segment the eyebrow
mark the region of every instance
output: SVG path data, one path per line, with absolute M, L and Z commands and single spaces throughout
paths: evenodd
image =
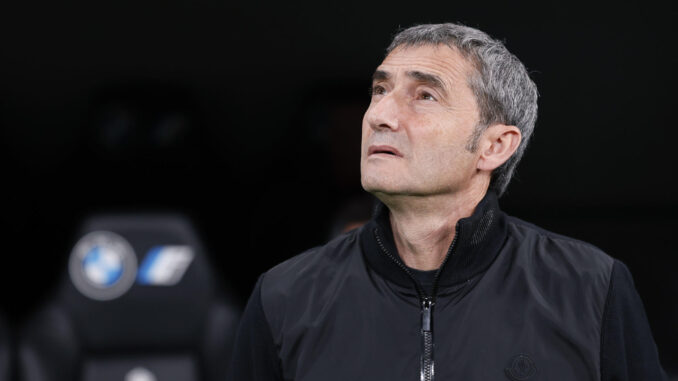
M 376 70 L 373 75 L 372 78 L 372 80 L 373 82 L 378 81 L 385 81 L 390 79 L 391 77 L 390 73 L 387 72 L 382 70 Z
M 440 90 L 444 93 L 447 93 L 446 88 L 442 80 L 439 76 L 432 74 L 419 71 L 409 71 L 405 74 L 411 78 L 418 82 L 423 83 Z M 372 82 L 381 81 L 388 81 L 391 77 L 391 73 L 381 70 L 376 70 L 372 77 Z
M 417 81 L 438 89 L 446 93 L 446 88 L 441 78 L 436 75 L 422 72 L 418 71 L 409 71 L 405 74 L 410 77 Z

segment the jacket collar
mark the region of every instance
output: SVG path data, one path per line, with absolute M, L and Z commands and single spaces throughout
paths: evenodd
M 473 214 L 469 217 L 460 219 L 457 224 L 457 234 L 451 246 L 447 260 L 443 263 L 439 277 L 439 286 L 446 286 L 465 281 L 486 270 L 496 257 L 506 238 L 506 216 L 499 208 L 496 193 L 489 191 L 476 207 Z M 372 218 L 360 232 L 360 239 L 364 254 L 369 265 L 382 276 L 395 283 L 407 287 L 413 287 L 413 281 L 407 273 L 407 268 L 402 261 L 395 245 L 390 223 L 388 209 L 384 204 L 379 203 Z

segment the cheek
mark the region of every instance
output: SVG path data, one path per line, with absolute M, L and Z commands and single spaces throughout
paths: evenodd
M 427 128 L 417 128 L 409 131 L 409 139 L 415 152 L 424 157 L 444 157 L 450 151 L 454 151 L 460 138 L 456 132 L 457 128 L 451 123 L 447 125 L 441 124 L 436 125 L 433 122 L 425 121 L 419 126 L 427 126 Z
M 452 126 L 445 128 L 439 128 L 430 130 L 415 137 L 412 143 L 415 149 L 412 151 L 416 152 L 416 161 L 422 172 L 448 172 L 452 171 L 457 172 L 467 166 L 467 162 L 472 159 L 471 153 L 466 150 L 467 136 L 460 133 L 460 129 L 456 129 Z
M 441 115 L 427 115 L 423 116 L 418 120 L 416 125 L 427 127 L 411 131 L 410 139 L 413 143 L 433 149 L 455 150 L 459 147 L 465 147 L 473 131 L 475 125 L 473 118 L 469 117 L 445 113 Z

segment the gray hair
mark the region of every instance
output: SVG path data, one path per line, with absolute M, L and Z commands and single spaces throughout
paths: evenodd
M 525 67 L 517 58 L 507 50 L 503 43 L 476 29 L 451 23 L 429 24 L 413 26 L 396 34 L 387 50 L 387 54 L 401 46 L 407 47 L 427 45 L 439 45 L 443 44 L 456 49 L 471 63 L 476 70 L 469 78 L 468 83 L 475 96 L 479 109 L 479 117 L 480 121 L 467 145 L 468 150 L 474 152 L 477 148 L 478 141 L 483 132 L 488 126 L 498 123 L 515 126 L 521 131 L 522 137 L 520 144 L 515 153 L 504 163 L 493 171 L 490 186 L 498 195 L 503 194 L 511 179 L 518 163 L 522 157 L 535 125 L 537 117 L 537 104 L 538 92 Z

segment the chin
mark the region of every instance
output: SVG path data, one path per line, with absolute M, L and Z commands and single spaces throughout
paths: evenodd
M 373 176 L 367 176 L 363 175 L 361 178 L 361 184 L 364 190 L 370 193 L 381 192 L 386 191 L 389 187 L 385 184 L 383 179 L 377 178 Z
M 394 178 L 383 176 L 362 176 L 361 179 L 362 186 L 364 190 L 375 195 L 381 194 L 386 195 L 391 195 L 400 194 L 404 192 L 403 184 L 398 183 Z

